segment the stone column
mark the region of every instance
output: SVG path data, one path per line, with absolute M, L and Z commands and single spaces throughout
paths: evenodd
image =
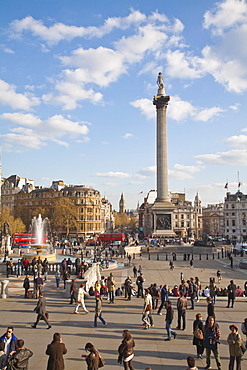
M 167 134 L 166 115 L 166 111 L 169 100 L 170 100 L 170 96 L 161 95 L 162 93 L 162 89 L 158 89 L 158 95 L 153 98 L 153 103 L 156 107 L 157 115 L 157 197 L 156 202 L 170 202 L 168 195 L 168 149 Z

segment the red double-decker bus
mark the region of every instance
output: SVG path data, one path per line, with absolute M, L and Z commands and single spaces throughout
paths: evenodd
M 105 234 L 100 234 L 97 239 L 99 241 L 103 243 L 105 242 L 109 243 L 108 242 L 120 241 L 124 241 L 125 240 L 125 236 L 124 233 L 103 233 Z
M 36 240 L 36 238 L 34 234 L 22 233 L 24 234 L 14 234 L 13 237 L 12 246 L 16 246 L 27 247 L 31 245 L 31 244 L 35 244 Z M 45 245 L 46 241 L 46 236 L 44 236 L 43 238 L 43 242 Z

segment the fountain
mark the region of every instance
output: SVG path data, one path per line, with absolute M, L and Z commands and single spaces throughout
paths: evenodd
M 23 256 L 29 260 L 30 260 L 35 256 L 39 257 L 42 259 L 46 258 L 50 262 L 56 262 L 56 254 L 49 251 L 51 247 L 50 244 L 48 244 L 44 243 L 44 235 L 46 235 L 48 224 L 48 218 L 42 219 L 41 215 L 39 214 L 38 218 L 34 217 L 31 222 L 30 230 L 30 234 L 31 233 L 35 235 L 35 243 L 31 244 L 30 247 L 30 253 L 29 253 Z

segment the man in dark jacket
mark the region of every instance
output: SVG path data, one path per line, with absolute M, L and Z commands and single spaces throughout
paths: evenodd
M 173 331 L 172 332 L 171 326 L 173 319 L 174 315 L 174 311 L 171 305 L 171 301 L 169 299 L 167 302 L 167 308 L 166 306 L 167 311 L 166 316 L 166 327 L 168 338 L 165 339 L 165 341 L 170 341 L 171 339 L 171 335 L 173 335 L 175 340 L 177 333 Z
M 14 330 L 13 326 L 9 326 L 7 329 L 7 331 L 4 335 L 0 337 L 0 340 L 4 342 L 5 343 L 5 347 L 4 351 L 6 355 L 12 354 L 12 352 L 15 352 L 17 348 L 16 346 L 17 344 L 17 340 L 18 340 L 16 336 L 14 335 L 13 330 Z
M 49 357 L 48 361 L 47 370 L 62 370 L 66 367 L 64 367 L 64 362 L 63 355 L 67 353 L 67 350 L 64 343 L 62 343 L 62 341 L 61 337 L 59 333 L 54 333 L 53 337 L 53 341 L 47 346 L 46 353 Z
M 46 301 L 44 295 L 43 297 L 43 293 L 40 293 L 39 300 L 36 307 L 35 306 L 34 311 L 38 314 L 37 317 L 36 322 L 32 325 L 30 325 L 34 328 L 36 328 L 37 325 L 40 320 L 44 320 L 48 326 L 47 329 L 50 329 L 51 327 L 51 326 L 46 316 Z
M 145 280 L 144 281 L 143 275 L 141 272 L 140 274 L 137 278 L 136 283 L 138 287 L 137 297 L 138 299 L 141 295 L 142 298 L 144 298 L 143 289 L 143 284 Z
M 234 280 L 230 280 L 230 283 L 227 288 L 228 298 L 228 303 L 227 308 L 231 307 L 230 306 L 230 300 L 232 303 L 232 307 L 231 305 L 232 309 L 234 305 L 234 302 L 236 294 L 236 286 L 233 281 Z
M 8 370 L 27 370 L 28 368 L 28 362 L 29 358 L 33 355 L 33 352 L 31 350 L 24 348 L 24 342 L 22 339 L 18 339 L 20 340 L 17 340 L 17 349 L 15 353 L 11 356 L 8 362 Z

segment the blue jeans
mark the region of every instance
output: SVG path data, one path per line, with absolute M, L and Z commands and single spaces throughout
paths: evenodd
M 94 327 L 97 327 L 97 318 L 99 318 L 103 324 L 104 325 L 106 325 L 106 321 L 104 320 L 102 316 L 102 312 L 99 312 L 101 313 L 97 313 L 99 314 L 98 316 L 96 312 L 94 319 Z
M 173 331 L 172 330 L 170 326 L 172 324 L 168 321 L 166 321 L 166 327 L 168 338 L 170 341 L 171 339 L 171 335 L 175 335 L 177 333 Z

